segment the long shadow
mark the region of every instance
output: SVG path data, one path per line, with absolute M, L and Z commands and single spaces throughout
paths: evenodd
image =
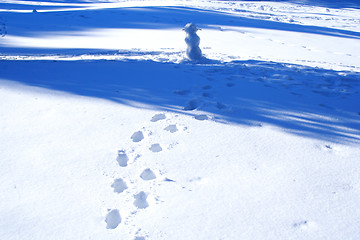
M 0 61 L 0 79 L 13 81 L 32 86 L 61 91 L 78 95 L 105 99 L 130 106 L 180 112 L 191 115 L 198 115 L 203 111 L 208 113 L 209 117 L 216 121 L 239 124 L 255 127 L 260 127 L 264 125 L 274 125 L 294 134 L 323 140 L 343 143 L 356 141 L 360 142 L 360 87 L 360 75 L 356 73 L 342 72 L 292 65 L 268 62 L 250 61 L 236 62 L 225 64 L 184 64 L 161 63 L 148 61 Z
M 360 77 L 358 73 L 342 72 L 285 64 L 255 61 L 236 62 L 225 64 L 216 63 L 208 64 L 182 64 L 160 63 L 148 61 L 0 61 L 0 79 L 15 81 L 28 85 L 66 92 L 78 95 L 100 98 L 123 104 L 153 108 L 182 112 L 192 115 L 198 114 L 199 110 L 209 112 L 214 120 L 259 127 L 264 124 L 271 124 L 298 135 L 338 142 L 360 141 L 359 88 Z M 50 13 L 11 13 L 5 14 L 8 34 L 22 36 L 35 36 L 56 32 L 70 34 L 74 31 L 83 31 L 90 28 L 146 28 L 151 29 L 182 28 L 187 22 L 194 21 L 204 28 L 216 25 L 269 29 L 351 38 L 360 38 L 358 32 L 311 26 L 306 26 L 253 19 L 211 11 L 180 7 L 175 8 L 157 7 L 129 8 Z M 10 23 L 20 19 L 30 30 L 26 31 Z M 36 53 L 40 49 L 31 49 Z
M 136 8 L 128 8 L 106 9 L 88 10 L 64 12 L 26 13 L 3 13 L 4 18 L 8 18 L 8 34 L 20 36 L 34 36 L 51 33 L 70 34 L 74 31 L 82 31 L 90 29 L 101 29 L 105 28 L 124 29 L 130 28 L 135 29 L 167 29 L 174 28 L 181 29 L 187 22 L 195 22 L 203 28 L 209 28 L 213 25 L 266 29 L 314 34 L 337 37 L 360 39 L 360 33 L 355 31 L 337 29 L 325 27 L 311 26 L 302 25 L 294 23 L 287 23 L 251 18 L 241 17 L 240 15 L 228 14 L 221 12 L 184 7 L 140 7 Z M 20 18 L 24 23 L 24 28 L 11 27 L 11 21 L 18 21 Z

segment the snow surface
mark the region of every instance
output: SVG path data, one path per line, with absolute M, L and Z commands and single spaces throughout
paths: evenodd
M 360 73 L 360 7 L 356 1 L 194 1 L 159 0 L 133 1 L 24 1 L 0 0 L 0 192 L 0 239 L 239 239 L 360 239 Z M 185 32 L 181 30 L 189 21 L 199 25 L 200 47 L 207 61 L 196 64 L 186 60 Z

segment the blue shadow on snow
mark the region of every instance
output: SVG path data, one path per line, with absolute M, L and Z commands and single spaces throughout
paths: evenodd
M 76 34 L 71 32 L 100 28 L 115 28 L 122 29 L 126 28 L 139 29 L 167 29 L 174 28 L 181 29 L 187 22 L 194 22 L 203 28 L 213 28 L 212 25 L 235 27 L 241 27 L 274 30 L 322 35 L 336 37 L 360 39 L 360 33 L 355 31 L 346 30 L 324 27 L 301 25 L 301 24 L 270 21 L 271 14 L 264 15 L 263 19 L 241 17 L 241 15 L 228 14 L 211 10 L 203 10 L 185 7 L 139 7 L 135 8 L 125 8 L 85 10 L 58 12 L 28 13 L 3 13 L 4 18 L 8 19 L 8 34 L 20 36 L 35 36 L 51 32 L 54 34 Z M 14 19 L 22 19 L 26 27 L 22 29 L 11 28 L 11 21 Z
M 234 62 L 226 64 L 215 63 L 209 64 L 176 64 L 147 61 L 0 61 L 0 79 L 14 81 L 28 85 L 66 92 L 78 95 L 104 99 L 123 104 L 136 106 L 135 101 L 160 110 L 184 112 L 190 115 L 197 115 L 199 110 L 209 112 L 215 120 L 257 127 L 266 124 L 276 125 L 294 134 L 330 141 L 342 142 L 360 140 L 359 89 L 360 77 L 358 73 L 342 72 L 279 63 L 255 61 Z M 7 30 L 10 35 L 27 36 L 45 34 L 53 30 L 55 24 L 56 31 L 70 34 L 74 31 L 81 31 L 91 28 L 147 28 L 152 29 L 177 28 L 181 29 L 187 22 L 194 21 L 204 28 L 216 25 L 279 30 L 359 39 L 360 33 L 330 28 L 276 22 L 243 17 L 211 11 L 180 7 L 149 7 L 147 8 L 129 8 L 43 13 L 3 13 L 4 17 L 7 21 Z M 23 29 L 12 28 L 11 20 L 22 19 L 31 31 L 23 31 Z M 56 53 L 60 49 L 30 49 L 35 53 L 50 51 Z M 3 48 L 2 51 L 27 51 L 27 49 Z M 74 50 L 65 50 L 73 54 Z
M 191 115 L 200 114 L 199 110 L 208 112 L 215 121 L 225 122 L 260 127 L 264 124 L 269 124 L 277 126 L 289 132 L 303 136 L 337 142 L 360 141 L 360 110 L 359 106 L 360 98 L 360 77 L 358 73 L 343 72 L 293 65 L 268 62 L 252 61 L 243 61 L 224 64 L 185 64 L 161 63 L 150 61 L 101 61 L 0 61 L 0 78 L 32 86 L 56 90 L 78 95 L 99 98 L 137 107 L 138 103 L 153 109 L 180 112 Z

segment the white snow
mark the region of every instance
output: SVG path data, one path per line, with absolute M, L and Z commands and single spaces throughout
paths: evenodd
M 356 1 L 198 1 L 193 0 L 99 1 L 24 1 L 0 0 L 0 239 L 173 239 L 359 239 L 360 169 L 360 8 Z M 200 27 L 201 48 L 206 61 L 197 64 L 187 61 L 183 27 L 191 21 Z

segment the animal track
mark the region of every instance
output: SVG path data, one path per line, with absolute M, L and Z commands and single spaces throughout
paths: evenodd
M 119 193 L 121 193 L 128 188 L 125 182 L 120 178 L 119 179 L 115 179 L 114 183 L 110 186 L 113 188 L 114 188 L 114 192 Z
M 170 125 L 163 129 L 166 131 L 170 131 L 169 132 L 173 133 L 177 131 L 178 131 L 178 130 L 175 124 L 171 125 Z
M 109 229 L 115 229 L 121 222 L 121 217 L 119 211 L 120 210 L 114 209 L 107 214 L 105 221 L 107 224 L 106 228 Z
M 146 181 L 152 180 L 156 178 L 156 176 L 151 169 L 148 168 L 146 169 L 140 174 L 140 178 Z
M 166 119 L 166 115 L 164 114 L 157 114 L 153 116 L 151 120 L 151 122 L 156 122 L 161 120 Z
M 116 159 L 120 166 L 122 167 L 126 167 L 127 165 L 127 163 L 129 159 L 125 151 L 123 150 L 119 150 L 118 153 L 117 159 Z
M 158 152 L 162 151 L 162 149 L 160 145 L 161 144 L 152 144 L 150 148 L 149 149 L 153 152 Z
M 144 139 L 144 135 L 143 135 L 142 131 L 138 131 L 134 133 L 133 134 L 131 137 L 131 138 L 133 141 L 134 142 L 139 142 Z
M 147 199 L 147 194 L 143 191 L 139 192 L 138 194 L 134 195 L 135 200 L 134 203 L 135 206 L 140 209 L 144 209 L 148 207 L 149 205 L 146 199 Z

